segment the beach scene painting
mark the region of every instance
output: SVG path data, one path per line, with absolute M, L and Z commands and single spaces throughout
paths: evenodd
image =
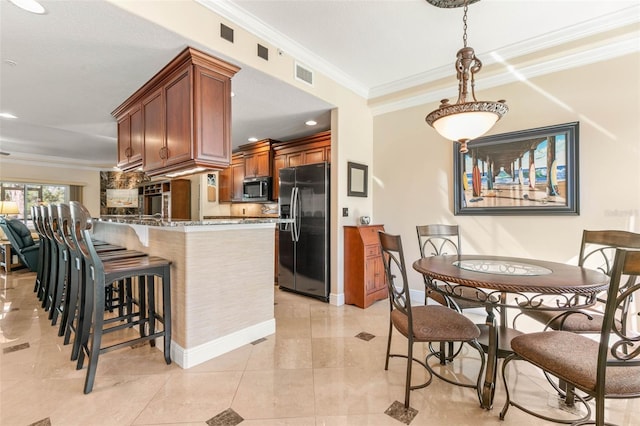
M 578 214 L 577 162 L 578 122 L 478 138 L 468 143 L 468 152 L 460 153 L 458 147 L 454 147 L 454 206 L 456 215 L 472 215 L 483 214 L 487 215 L 552 214 Z

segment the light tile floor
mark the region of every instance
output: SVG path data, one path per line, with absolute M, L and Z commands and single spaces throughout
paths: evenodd
M 391 359 L 389 371 L 384 370 L 388 323 L 388 301 L 381 301 L 364 310 L 351 306 L 338 307 L 275 289 L 276 334 L 187 370 L 173 364 L 167 367 L 159 350 L 145 346 L 123 349 L 101 355 L 93 393 L 85 396 L 82 392 L 85 370 L 78 371 L 70 360 L 70 346 L 64 346 L 32 292 L 35 274 L 17 270 L 9 275 L 0 274 L 0 340 L 3 350 L 0 356 L 0 424 L 4 426 L 23 425 L 233 425 L 240 421 L 242 426 L 403 425 L 384 413 L 395 401 L 403 401 L 405 362 L 399 358 Z M 457 387 L 435 379 L 429 387 L 411 392 L 411 404 L 418 412 L 410 425 L 498 425 L 547 424 L 512 407 L 505 421 L 499 421 L 498 414 L 504 401 L 502 381 L 498 382 L 494 409 L 480 409 L 474 389 Z M 556 398 L 537 371 L 519 364 L 512 372 L 516 394 L 525 401 L 544 410 L 551 410 Z M 622 425 L 639 425 L 640 400 L 607 401 L 607 419 Z M 479 364 L 471 349 L 465 349 L 464 356 L 452 369 L 456 374 L 471 377 Z M 406 340 L 395 333 L 392 348 L 396 352 L 406 351 Z M 414 368 L 414 384 L 427 376 L 418 368 Z M 376 336 L 368 341 L 355 336 L 362 332 Z M 418 352 L 426 353 L 426 347 L 420 346 Z

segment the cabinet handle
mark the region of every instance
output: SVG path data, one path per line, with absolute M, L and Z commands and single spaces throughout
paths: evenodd
M 128 146 L 125 150 L 125 155 L 128 159 L 129 158 L 132 156 L 132 149 L 129 147 Z
M 168 157 L 168 148 L 166 147 L 162 147 L 159 152 L 159 155 L 161 159 L 167 159 Z

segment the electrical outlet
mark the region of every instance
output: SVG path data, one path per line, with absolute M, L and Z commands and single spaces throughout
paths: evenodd
M 343 217 L 347 217 L 349 216 L 349 212 L 348 207 L 347 209 L 346 207 L 342 209 L 342 215 Z

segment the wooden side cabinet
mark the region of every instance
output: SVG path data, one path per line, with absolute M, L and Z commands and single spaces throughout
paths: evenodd
M 376 301 L 388 298 L 384 267 L 378 235 L 378 231 L 384 231 L 383 225 L 368 225 L 364 226 L 344 226 L 344 273 L 345 303 L 355 305 L 365 309 Z

